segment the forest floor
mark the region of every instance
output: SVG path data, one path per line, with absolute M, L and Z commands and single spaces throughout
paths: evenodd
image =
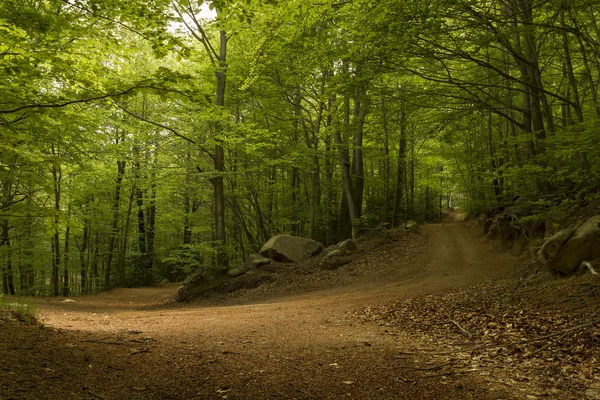
M 498 250 L 497 244 L 484 242 L 475 226 L 462 222 L 423 225 L 419 234 L 400 234 L 391 238 L 362 243 L 352 262 L 336 270 L 279 274 L 275 282 L 258 288 L 186 304 L 171 303 L 178 285 L 151 288 L 119 289 L 101 294 L 74 298 L 74 303 L 55 298 L 36 300 L 44 328 L 26 324 L 0 312 L 0 399 L 411 399 L 600 399 L 600 309 L 597 295 L 600 279 L 590 275 L 558 280 L 532 271 L 526 260 Z

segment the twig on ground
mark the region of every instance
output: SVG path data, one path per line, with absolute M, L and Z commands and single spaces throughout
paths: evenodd
M 552 340 L 551 342 L 532 352 L 524 355 L 524 357 L 530 357 L 536 354 L 541 352 L 557 342 L 566 336 L 569 332 L 564 332 L 564 334 L 557 339 L 556 340 Z
M 588 328 L 598 323 L 600 323 L 600 319 L 596 319 L 592 321 L 584 324 L 578 325 L 561 331 L 546 335 L 532 339 L 525 340 L 521 340 L 513 344 L 516 345 L 538 341 L 550 338 L 568 333 L 577 330 Z M 489 346 L 492 347 L 494 346 Z
M 426 367 L 420 367 L 404 366 L 400 366 L 396 368 L 424 371 L 428 371 L 440 369 L 444 367 L 452 364 L 452 362 L 447 362 L 442 364 Z
M 105 397 L 104 397 L 89 390 L 88 389 L 88 394 L 89 394 L 93 397 L 97 399 L 104 400 L 105 400 Z
M 145 353 L 150 352 L 150 349 L 146 348 L 142 349 L 137 349 L 130 352 L 130 356 L 142 353 Z
M 426 326 L 439 325 L 448 324 L 452 324 L 454 325 L 464 334 L 470 339 L 472 338 L 472 334 L 469 332 L 464 328 L 456 321 L 450 318 L 447 320 L 443 321 L 434 323 L 424 324 Z
M 108 342 L 110 341 L 105 341 L 89 339 L 90 340 L 81 340 L 80 342 L 94 343 L 101 344 L 117 345 L 121 345 L 124 343 L 121 341 L 114 341 Z
M 426 375 L 422 376 L 422 378 L 433 378 L 438 377 L 451 375 L 455 375 L 463 373 L 477 372 L 481 370 L 479 369 L 472 369 L 468 370 L 453 370 L 436 374 Z

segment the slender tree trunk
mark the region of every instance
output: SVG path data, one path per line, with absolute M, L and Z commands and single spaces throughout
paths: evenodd
M 149 189 L 149 199 L 147 211 L 147 229 L 146 233 L 147 253 L 148 260 L 145 265 L 147 270 L 151 271 L 154 266 L 155 248 L 156 226 L 156 189 L 157 191 L 156 183 L 154 183 L 156 178 L 154 174 L 152 176 L 152 183 Z M 156 162 L 156 158 L 154 161 Z
M 128 240 L 129 236 L 129 232 L 131 217 L 133 206 L 136 190 L 135 185 L 131 190 L 129 198 L 128 206 L 125 225 L 123 230 L 122 241 L 120 248 L 119 255 L 119 287 L 125 287 L 126 275 L 126 257 Z
M 13 274 L 12 257 L 12 253 L 11 242 L 9 232 L 9 223 L 8 219 L 3 219 L 3 224 L 2 229 L 3 229 L 1 246 L 6 246 L 6 265 L 3 271 L 3 293 L 11 295 L 15 295 L 14 278 Z
M 396 185 L 394 199 L 394 204 L 392 216 L 392 227 L 396 227 L 400 224 L 398 219 L 403 200 L 406 172 L 406 145 L 407 143 L 406 138 L 407 134 L 406 129 L 406 122 L 407 118 L 403 100 L 401 98 L 400 103 L 400 133 L 398 157 L 397 164 L 398 162 L 397 170 Z
M 111 232 L 109 236 L 105 270 L 104 271 L 104 288 L 108 290 L 111 286 L 111 274 L 112 262 L 114 254 L 115 244 L 118 237 L 119 208 L 120 204 L 121 190 L 126 165 L 126 161 L 117 161 L 117 175 L 115 187 L 115 195 L 113 199 L 112 209 L 113 213 L 112 219 Z
M 388 222 L 388 217 L 390 197 L 390 178 L 391 172 L 390 163 L 389 140 L 388 119 L 386 105 L 385 94 L 382 90 L 381 96 L 382 118 L 383 142 L 383 149 L 384 153 L 383 168 L 382 167 L 384 185 L 383 194 L 383 199 L 382 222 Z M 392 226 L 395 218 L 393 214 L 392 219 Z M 396 205 L 394 201 L 394 213 L 396 210 Z
M 224 179 L 223 174 L 225 166 L 224 153 L 224 149 L 218 138 L 215 147 L 214 165 L 217 176 L 212 179 L 214 190 L 214 204 L 215 236 L 217 251 L 216 262 L 218 266 L 228 266 L 229 262 L 226 247 L 225 207 Z M 219 64 L 216 74 L 216 105 L 222 109 L 225 105 L 226 73 L 227 64 L 226 62 L 227 54 L 227 39 L 226 32 L 222 30 L 219 32 L 220 40 Z M 217 126 L 218 135 L 222 132 L 223 128 L 219 122 Z
M 88 293 L 87 280 L 87 272 L 86 253 L 88 245 L 89 235 L 89 222 L 87 218 L 83 220 L 84 222 L 82 237 L 82 242 L 81 246 L 78 246 L 79 250 L 80 272 L 81 289 L 80 292 L 82 295 Z
M 329 246 L 334 240 L 334 235 L 335 229 L 334 225 L 335 221 L 334 216 L 334 209 L 333 207 L 335 203 L 334 199 L 333 180 L 333 167 L 332 157 L 334 153 L 332 150 L 331 144 L 332 140 L 329 129 L 327 129 L 327 133 L 324 139 L 325 141 L 325 158 L 324 162 L 325 174 L 325 191 L 326 195 L 325 206 L 325 216 L 326 224 L 325 241 Z M 331 128 L 333 125 L 333 117 L 332 113 L 334 106 L 335 96 L 330 96 L 328 103 L 328 108 L 329 112 L 327 118 L 326 127 Z
M 54 230 L 51 242 L 52 254 L 52 269 L 51 280 L 54 296 L 59 296 L 59 278 L 60 256 L 59 218 L 61 195 L 61 188 L 62 172 L 59 164 L 56 161 L 52 166 L 53 187 L 54 199 L 54 216 L 53 221 L 54 225 L 53 228 Z M 55 158 L 59 158 L 59 153 L 52 144 L 52 153 Z
M 364 169 L 363 144 L 364 123 L 366 115 L 366 90 L 361 86 L 357 94 L 354 104 L 354 145 L 352 165 L 352 170 L 354 186 L 354 194 L 355 218 L 359 218 L 362 214 L 362 205 L 364 193 Z
M 352 239 L 356 239 L 358 235 L 356 224 L 356 220 L 358 217 L 356 213 L 357 208 L 355 202 L 354 195 L 355 191 L 353 187 L 348 142 L 343 141 L 340 126 L 336 127 L 334 137 L 335 143 L 338 149 L 343 183 L 345 203 L 347 207 L 346 213 L 343 206 L 342 209 L 342 217 L 348 214 L 351 230 L 351 235 Z M 347 127 L 349 119 L 349 108 L 347 100 L 345 98 L 344 113 L 344 126 Z
M 70 260 L 69 256 L 70 234 L 70 228 L 69 224 L 67 224 L 65 232 L 64 252 L 63 259 L 63 285 L 62 296 L 66 298 L 69 294 L 69 268 L 68 268 Z

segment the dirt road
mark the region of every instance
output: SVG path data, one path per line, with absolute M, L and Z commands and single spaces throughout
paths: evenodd
M 422 226 L 422 231 L 428 238 L 428 244 L 418 257 L 381 266 L 380 273 L 347 286 L 283 297 L 266 298 L 257 303 L 243 304 L 244 298 L 235 299 L 236 305 L 205 306 L 201 303 L 167 307 L 157 306 L 161 299 L 176 290 L 176 286 L 142 289 L 124 289 L 65 302 L 56 299 L 39 301 L 40 314 L 46 325 L 66 330 L 64 340 L 77 359 L 86 360 L 87 368 L 75 378 L 80 388 L 65 398 L 130 399 L 204 398 L 251 399 L 415 399 L 522 398 L 515 394 L 489 387 L 489 383 L 472 375 L 453 380 L 416 380 L 410 377 L 418 372 L 405 367 L 411 360 L 399 360 L 398 352 L 417 347 L 421 338 L 405 333 L 388 331 L 386 327 L 362 323 L 351 315 L 353 310 L 398 298 L 439 292 L 509 275 L 518 261 L 483 242 L 474 229 L 455 222 Z

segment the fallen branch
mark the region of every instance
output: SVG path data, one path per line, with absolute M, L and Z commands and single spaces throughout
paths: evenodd
M 142 349 L 139 349 L 131 351 L 129 355 L 131 356 L 134 355 L 142 353 L 145 353 L 150 352 L 150 349 L 146 348 Z
M 600 319 L 596 319 L 592 321 L 585 324 L 581 324 L 561 331 L 546 335 L 532 339 L 526 340 L 521 340 L 513 344 L 515 345 L 519 345 L 521 344 L 534 342 L 558 336 L 577 330 L 588 328 L 596 324 L 600 323 Z M 489 347 L 494 347 L 493 345 Z
M 579 268 L 580 272 L 581 271 L 587 268 L 592 275 L 599 275 L 598 272 L 596 272 L 591 263 L 587 261 L 583 261 L 585 262 L 582 262 Z
M 556 340 L 552 340 L 551 342 L 532 352 L 524 355 L 524 357 L 530 357 L 541 352 L 551 346 L 556 343 L 567 335 L 570 332 L 565 332 L 564 334 L 557 339 Z
M 396 368 L 402 369 L 406 369 L 424 371 L 428 371 L 440 369 L 448 365 L 449 365 L 453 364 L 451 362 L 447 362 L 442 364 L 426 367 L 420 367 L 404 366 L 400 366 Z
M 455 325 L 458 329 L 470 339 L 472 338 L 472 334 L 469 332 L 464 328 L 456 321 L 452 319 L 450 319 L 443 321 L 434 323 L 424 324 L 426 326 L 438 325 L 451 324 Z
M 79 342 L 95 343 L 102 344 L 117 345 L 121 345 L 124 343 L 121 341 L 107 341 L 95 340 L 92 339 L 88 340 L 83 340 Z
M 104 397 L 89 390 L 88 389 L 88 394 L 89 394 L 93 397 L 100 400 L 105 400 L 105 398 Z

